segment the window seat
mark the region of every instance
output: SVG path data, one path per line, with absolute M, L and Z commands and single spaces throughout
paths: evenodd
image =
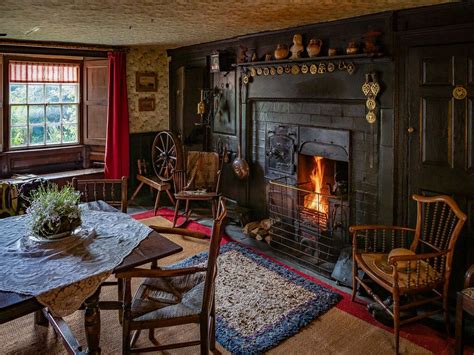
M 42 178 L 55 183 L 61 186 L 71 181 L 75 177 L 79 179 L 95 179 L 104 177 L 104 168 L 94 168 L 78 169 L 59 172 L 44 174 L 29 174 L 17 175 L 7 179 L 0 180 L 0 182 L 7 182 L 13 184 L 20 184 L 26 181 L 30 180 L 34 178 Z

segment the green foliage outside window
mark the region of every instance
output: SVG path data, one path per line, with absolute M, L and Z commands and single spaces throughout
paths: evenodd
M 10 112 L 10 147 L 40 146 L 77 143 L 79 139 L 78 130 L 79 86 L 76 84 L 26 84 L 12 83 L 9 90 Z

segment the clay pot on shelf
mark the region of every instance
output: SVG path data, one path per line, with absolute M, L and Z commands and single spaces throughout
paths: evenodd
M 309 57 L 314 57 L 318 56 L 321 50 L 323 42 L 319 39 L 311 39 L 309 43 L 306 48 L 307 52 Z
M 328 56 L 336 56 L 337 54 L 337 49 L 335 48 L 329 48 L 328 51 Z
M 357 54 L 359 50 L 359 48 L 356 42 L 349 42 L 347 47 L 346 50 L 346 54 L 350 55 Z
M 302 35 L 300 34 L 295 34 L 293 37 L 293 44 L 290 48 L 290 52 L 292 53 L 290 59 L 297 59 L 301 58 L 301 56 L 304 50 Z
M 277 47 L 274 52 L 274 58 L 277 60 L 282 60 L 287 58 L 289 53 L 289 50 L 287 45 L 283 44 L 278 44 Z

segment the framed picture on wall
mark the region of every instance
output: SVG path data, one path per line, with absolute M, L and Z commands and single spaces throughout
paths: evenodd
M 154 96 L 150 97 L 138 98 L 138 109 L 140 112 L 147 111 L 154 111 L 155 109 L 155 97 Z
M 157 90 L 157 74 L 153 72 L 137 72 L 136 75 L 136 91 L 139 92 L 156 92 Z

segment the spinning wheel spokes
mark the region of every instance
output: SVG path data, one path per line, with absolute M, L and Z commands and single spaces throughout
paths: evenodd
M 173 133 L 169 131 L 163 131 L 158 133 L 153 142 L 152 155 L 153 167 L 157 177 L 164 181 L 169 181 L 173 176 L 175 169 L 182 170 L 182 150 L 179 138 Z

